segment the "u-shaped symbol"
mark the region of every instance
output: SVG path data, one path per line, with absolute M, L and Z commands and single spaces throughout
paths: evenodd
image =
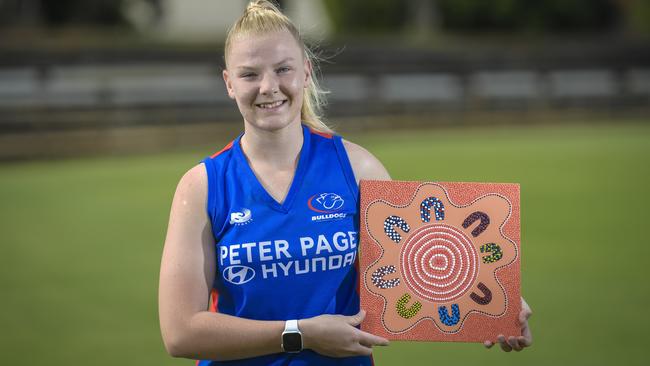
M 492 299 L 492 293 L 490 289 L 484 284 L 480 281 L 477 286 L 479 290 L 483 293 L 483 296 L 480 296 L 474 292 L 471 293 L 470 296 L 472 300 L 481 305 L 486 305 L 490 303 Z
M 401 240 L 401 235 L 396 231 L 394 227 L 397 226 L 403 231 L 407 233 L 410 231 L 410 227 L 405 220 L 398 216 L 389 216 L 384 223 L 384 230 L 387 235 L 390 239 L 396 243 L 399 243 Z
M 440 321 L 444 324 L 448 326 L 454 326 L 459 322 L 460 318 L 460 310 L 458 304 L 452 304 L 451 309 L 452 313 L 451 317 L 448 313 L 446 306 L 440 306 L 438 310 L 439 314 Z
M 444 206 L 442 202 L 437 198 L 432 196 L 425 199 L 421 202 L 420 206 L 420 210 L 421 218 L 423 222 L 430 222 L 431 216 L 430 211 L 433 206 L 434 212 L 434 216 L 437 221 L 444 220 Z
M 395 287 L 400 284 L 400 277 L 387 280 L 383 278 L 386 275 L 391 274 L 396 272 L 396 267 L 392 265 L 387 265 L 389 266 L 384 266 L 379 268 L 372 273 L 371 279 L 374 285 L 380 289 L 386 289 Z
M 488 226 L 490 222 L 489 216 L 483 212 L 477 211 L 469 215 L 464 221 L 462 225 L 465 229 L 471 225 L 476 221 L 480 219 L 479 225 L 471 232 L 472 236 L 476 237 L 480 235 Z
M 417 314 L 422 307 L 422 304 L 418 301 L 414 302 L 411 306 L 407 308 L 406 305 L 409 301 L 412 296 L 407 293 L 405 293 L 397 302 L 396 306 L 398 314 L 403 318 L 407 319 L 411 318 Z
M 499 260 L 503 257 L 503 253 L 499 245 L 494 243 L 488 243 L 480 246 L 480 253 L 492 253 L 482 257 L 482 262 L 486 264 L 493 263 Z

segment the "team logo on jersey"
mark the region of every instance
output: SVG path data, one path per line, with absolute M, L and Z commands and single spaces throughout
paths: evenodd
M 240 265 L 234 265 L 228 267 L 224 269 L 223 274 L 223 278 L 227 281 L 233 284 L 237 285 L 241 285 L 250 281 L 255 277 L 255 270 L 249 267 Z
M 322 193 L 312 196 L 308 201 L 308 207 L 313 211 L 320 213 L 331 213 L 339 211 L 343 207 L 344 201 L 342 197 L 337 194 L 333 193 Z
M 346 217 L 345 213 L 338 212 L 343 208 L 344 200 L 341 196 L 335 193 L 320 193 L 309 198 L 307 202 L 309 209 L 320 214 L 312 216 L 312 221 L 325 221 L 341 219 Z
M 241 212 L 232 212 L 230 215 L 230 221 L 229 221 L 231 225 L 243 225 L 249 223 L 252 219 L 252 214 L 250 210 L 245 208 L 243 208 Z

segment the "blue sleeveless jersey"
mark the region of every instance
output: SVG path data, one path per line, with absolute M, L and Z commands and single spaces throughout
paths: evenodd
M 216 244 L 217 271 L 212 294 L 212 311 L 255 320 L 283 320 L 307 318 L 323 314 L 355 315 L 359 310 L 357 257 L 358 239 L 358 189 L 348 157 L 340 137 L 312 131 L 303 125 L 303 143 L 294 178 L 284 202 L 280 204 L 271 197 L 256 178 L 241 149 L 240 136 L 218 153 L 204 160 L 208 179 L 208 198 L 207 207 Z M 371 357 L 331 358 L 320 355 L 309 349 L 296 354 L 282 353 L 229 362 L 199 361 L 198 365 L 371 365 Z

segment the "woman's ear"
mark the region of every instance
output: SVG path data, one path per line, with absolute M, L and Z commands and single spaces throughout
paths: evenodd
M 304 88 L 306 88 L 310 86 L 310 82 L 312 73 L 312 64 L 309 58 L 305 58 L 304 65 L 305 73 Z
M 227 89 L 228 95 L 231 99 L 235 100 L 235 95 L 230 77 L 227 69 L 224 69 L 222 73 L 223 78 Z

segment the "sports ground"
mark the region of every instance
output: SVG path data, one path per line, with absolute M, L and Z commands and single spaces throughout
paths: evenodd
M 522 203 L 522 292 L 535 313 L 531 321 L 535 345 L 522 353 L 508 354 L 476 344 L 395 343 L 375 351 L 376 365 L 646 365 L 650 361 L 647 346 L 650 318 L 648 311 L 650 300 L 650 236 L 644 236 L 650 217 L 650 123 L 636 120 L 593 124 L 576 123 L 530 126 L 381 132 L 345 136 L 377 155 L 395 179 L 410 180 L 520 182 Z M 0 169 L 0 353 L 1 364 L 52 365 L 88 364 L 95 365 L 193 365 L 190 360 L 175 360 L 165 354 L 159 332 L 157 316 L 158 269 L 170 205 L 176 182 L 187 169 L 228 142 L 224 139 L 215 142 L 215 146 L 167 154 L 1 164 Z

